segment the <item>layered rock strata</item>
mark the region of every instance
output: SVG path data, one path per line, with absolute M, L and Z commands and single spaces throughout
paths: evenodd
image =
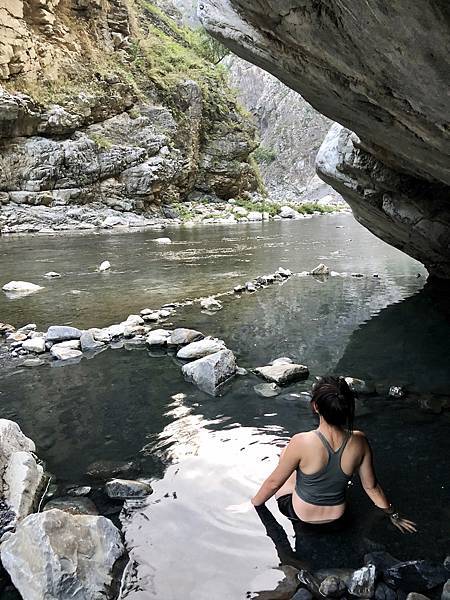
M 274 0 L 204 0 L 199 5 L 199 14 L 207 29 L 236 53 L 270 72 L 301 95 L 323 114 L 340 123 L 357 134 L 357 152 L 345 154 L 345 162 L 336 144 L 334 163 L 341 167 L 325 174 L 326 180 L 348 200 L 361 222 L 382 238 L 423 261 L 433 275 L 450 279 L 450 251 L 448 243 L 448 227 L 450 168 L 450 119 L 447 100 L 450 78 L 447 63 L 450 22 L 450 7 L 444 0 L 432 4 L 421 0 L 407 7 L 397 2 L 382 2 L 361 7 L 348 0 L 338 3 L 329 1 L 281 2 Z M 343 185 L 339 169 L 358 171 L 351 184 Z M 374 208 L 373 196 L 385 193 L 391 197 L 377 201 L 378 208 Z M 426 233 L 419 233 L 421 222 Z

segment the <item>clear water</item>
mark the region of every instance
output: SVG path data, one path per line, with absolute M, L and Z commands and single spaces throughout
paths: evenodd
M 165 302 L 225 291 L 237 283 L 284 266 L 298 273 L 325 261 L 333 270 L 365 273 L 365 278 L 329 278 L 325 283 L 301 276 L 243 298 L 226 297 L 224 309 L 212 316 L 202 313 L 197 304 L 178 311 L 172 322 L 222 337 L 244 367 L 255 367 L 285 354 L 311 367 L 310 381 L 290 386 L 277 398 L 261 399 L 252 387 L 260 381 L 253 374 L 235 379 L 222 397 L 211 398 L 183 380 L 177 360 L 163 354 L 150 356 L 146 350 L 109 350 L 73 366 L 5 370 L 0 379 L 1 416 L 17 420 L 36 442 L 39 452 L 60 483 L 89 483 L 88 466 L 95 460 L 132 461 L 141 474 L 154 479 L 154 494 L 125 520 L 126 539 L 138 568 L 128 599 L 241 599 L 275 588 L 282 575 L 280 564 L 306 564 L 315 567 L 361 566 L 364 552 L 381 544 L 400 559 L 425 558 L 440 561 L 449 553 L 449 504 L 448 500 L 449 412 L 438 415 L 419 412 L 415 400 L 387 400 L 386 391 L 390 385 L 404 385 L 418 393 L 449 393 L 450 325 L 447 300 L 427 285 L 421 265 L 373 237 L 349 216 L 339 215 L 292 222 L 169 230 L 173 245 L 161 247 L 152 242 L 155 232 L 125 234 L 69 236 L 62 238 L 7 238 L 0 241 L 2 283 L 18 278 L 45 285 L 45 290 L 17 301 L 0 297 L 1 320 L 21 324 L 34 321 L 42 328 L 55 323 L 71 323 L 81 326 L 106 325 L 120 320 L 146 306 L 158 307 Z M 228 508 L 248 500 L 275 464 L 279 450 L 293 433 L 315 426 L 309 407 L 294 394 L 309 388 L 313 376 L 331 372 L 374 378 L 381 394 L 359 402 L 357 426 L 367 432 L 374 448 L 379 479 L 396 505 L 420 526 L 416 536 L 401 536 L 376 519 L 357 482 L 351 489 L 350 506 L 353 526 L 343 535 L 310 538 L 299 533 L 296 542 L 291 524 L 278 513 L 272 501 L 268 505 L 280 527 L 268 517 L 263 525 L 255 511 L 237 513 Z M 105 258 L 113 264 L 110 274 L 98 274 L 93 270 Z M 42 275 L 51 269 L 62 273 L 61 279 L 47 281 Z

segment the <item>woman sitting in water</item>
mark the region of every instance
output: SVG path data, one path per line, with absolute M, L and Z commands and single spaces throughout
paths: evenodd
M 260 507 L 275 494 L 280 512 L 292 520 L 317 525 L 335 522 L 344 516 L 346 505 L 346 492 L 349 480 L 357 470 L 364 489 L 374 505 L 386 513 L 394 525 L 402 532 L 415 532 L 416 528 L 413 522 L 400 517 L 387 500 L 386 496 L 376 479 L 372 459 L 372 453 L 367 439 L 362 431 L 353 431 L 353 423 L 355 408 L 355 398 L 344 378 L 324 377 L 314 386 L 311 403 L 313 410 L 320 418 L 318 429 L 294 435 L 282 453 L 277 467 L 264 482 L 251 503 L 256 507 Z

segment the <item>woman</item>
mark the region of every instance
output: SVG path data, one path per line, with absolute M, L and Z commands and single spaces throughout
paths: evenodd
M 349 481 L 355 472 L 358 472 L 363 488 L 376 507 L 385 512 L 395 526 L 402 532 L 415 532 L 416 528 L 413 522 L 400 517 L 388 501 L 384 492 L 376 479 L 372 459 L 372 453 L 367 439 L 362 431 L 353 431 L 353 423 L 355 408 L 355 398 L 344 378 L 324 377 L 314 386 L 311 404 L 314 412 L 319 416 L 319 427 L 315 430 L 294 435 L 282 453 L 277 467 L 265 481 L 258 492 L 252 499 L 252 504 L 256 507 L 260 507 L 275 494 L 279 510 L 291 520 L 310 524 L 321 525 L 338 521 L 344 514 L 346 506 L 346 492 Z

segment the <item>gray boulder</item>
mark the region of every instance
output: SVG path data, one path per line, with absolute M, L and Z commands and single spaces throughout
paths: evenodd
M 339 577 L 333 576 L 327 576 L 322 582 L 319 589 L 320 593 L 325 597 L 335 598 L 339 598 L 345 595 L 347 589 L 345 584 Z
M 309 375 L 308 367 L 299 364 L 283 362 L 262 367 L 255 368 L 255 373 L 267 380 L 282 386 L 287 385 L 295 381 L 306 379 Z
M 157 329 L 149 332 L 146 338 L 146 344 L 151 347 L 152 346 L 163 346 L 167 345 L 167 342 L 170 337 L 172 332 L 168 330 L 162 329 Z
M 202 340 L 191 343 L 181 348 L 177 353 L 177 358 L 188 360 L 192 360 L 201 358 L 219 351 L 225 349 L 225 343 L 220 339 L 209 337 L 207 337 Z
M 186 378 L 196 384 L 199 388 L 208 393 L 215 394 L 219 386 L 235 375 L 236 371 L 236 363 L 234 355 L 231 350 L 225 349 L 185 365 L 181 369 Z
M 54 509 L 58 509 L 73 515 L 78 515 L 82 514 L 91 515 L 97 515 L 98 513 L 97 509 L 93 501 L 88 498 L 82 497 L 63 497 L 59 498 L 56 498 L 49 501 L 44 505 L 43 511 L 46 511 Z
M 68 340 L 81 339 L 82 331 L 74 327 L 66 326 L 52 326 L 48 328 L 45 341 L 55 343 L 66 341 Z
M 441 600 L 450 600 L 450 579 L 448 579 L 444 585 L 443 588 L 441 598 Z
M 184 328 L 178 328 L 173 330 L 170 336 L 167 341 L 167 344 L 174 346 L 185 345 L 203 338 L 205 336 L 200 332 L 195 330 Z
M 375 565 L 368 565 L 354 571 L 348 581 L 346 581 L 347 587 L 350 594 L 359 598 L 369 599 L 373 597 L 375 592 L 376 570 Z
M 61 344 L 57 344 L 51 347 L 50 352 L 53 357 L 58 360 L 64 361 L 65 360 L 71 360 L 80 358 L 82 356 L 82 352 L 79 350 L 68 347 L 59 345 Z
M 23 598 L 27 600 L 83 600 L 110 597 L 109 590 L 112 580 L 112 569 L 116 561 L 123 553 L 124 549 L 118 529 L 106 517 L 86 515 L 72 515 L 56 508 L 48 511 L 31 515 L 24 519 L 17 528 L 16 533 L 10 536 L 1 546 L 1 560 L 13 583 Z
M 280 210 L 279 215 L 281 218 L 288 219 L 297 219 L 302 218 L 302 215 L 297 211 L 288 206 L 282 206 Z
M 3 526 L 7 526 L 9 520 L 12 527 L 17 521 L 27 516 L 35 507 L 44 483 L 43 467 L 37 463 L 34 456 L 35 448 L 34 442 L 23 434 L 17 423 L 6 419 L 0 419 L 0 497 L 5 501 L 5 508 L 9 513 L 9 518 L 6 523 L 2 517 L 0 521 Z
M 35 337 L 30 339 L 24 340 L 23 345 L 22 343 L 22 348 L 30 352 L 39 354 L 44 353 L 46 349 L 45 344 L 45 337 Z
M 384 571 L 384 579 L 390 585 L 401 589 L 406 592 L 425 592 L 434 588 L 444 583 L 448 578 L 448 570 L 442 565 L 436 565 L 424 560 L 415 560 L 411 561 L 406 561 L 395 564 Z
M 87 352 L 99 349 L 104 347 L 105 343 L 95 340 L 93 334 L 89 331 L 83 331 L 83 332 L 80 338 L 81 350 L 83 352 Z
M 104 488 L 108 497 L 116 499 L 143 498 L 153 493 L 153 489 L 149 483 L 143 481 L 119 479 L 114 479 L 107 482 Z

